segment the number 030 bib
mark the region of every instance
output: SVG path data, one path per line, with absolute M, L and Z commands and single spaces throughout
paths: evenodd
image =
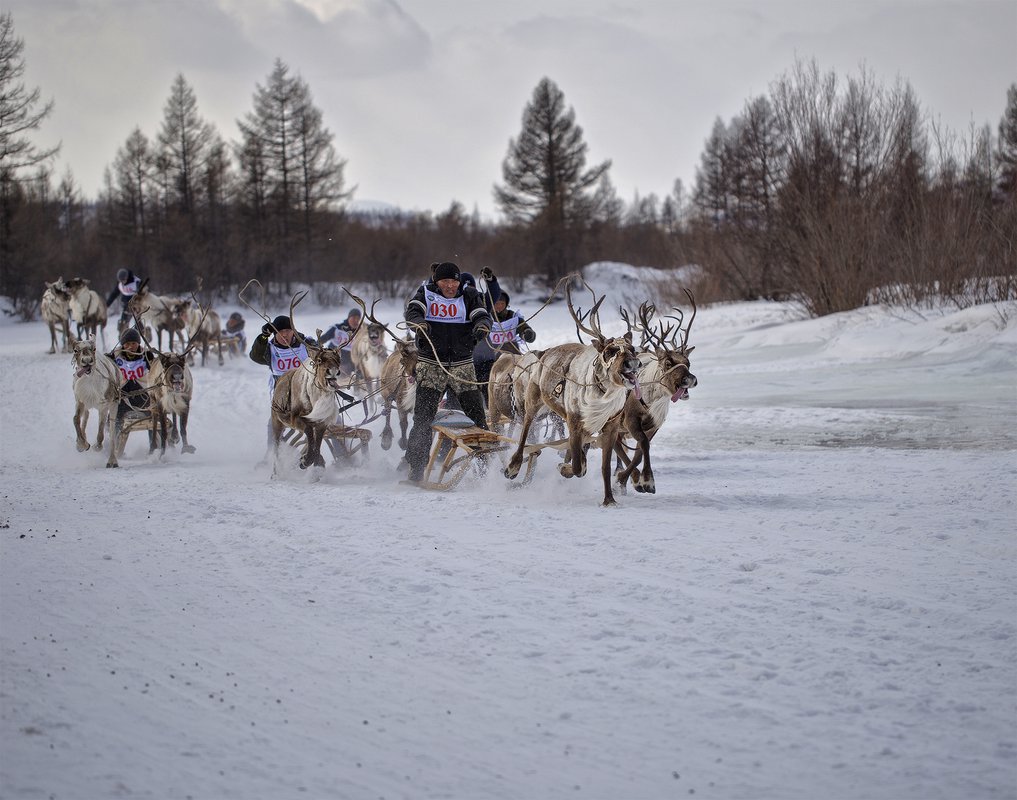
M 460 296 L 449 299 L 441 295 L 435 294 L 425 289 L 425 298 L 427 305 L 426 320 L 430 322 L 466 323 L 466 306 L 464 297 Z

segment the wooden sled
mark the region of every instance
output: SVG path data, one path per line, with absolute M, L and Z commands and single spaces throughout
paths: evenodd
M 143 431 L 150 434 L 153 430 L 158 438 L 160 431 L 157 416 L 149 414 L 145 416 L 125 419 L 121 428 L 117 452 L 118 457 L 123 456 L 128 438 L 131 433 Z M 181 440 L 175 419 L 171 418 L 167 425 L 167 446 L 176 446 Z M 193 453 L 196 449 L 192 444 L 186 448 L 182 448 L 181 453 Z M 157 444 L 156 450 L 160 449 Z
M 327 445 L 332 455 L 334 464 L 347 463 L 359 452 L 365 461 L 369 455 L 369 443 L 373 434 L 365 428 L 353 427 L 335 424 L 328 427 L 323 438 L 323 443 Z M 289 429 L 283 436 L 283 440 L 293 447 L 303 446 L 305 440 L 302 433 Z
M 465 426 L 436 423 L 431 428 L 437 435 L 421 481 L 408 483 L 427 490 L 446 491 L 457 485 L 472 467 L 485 469 L 488 455 L 500 451 L 506 450 L 515 445 L 512 439 L 472 425 Z

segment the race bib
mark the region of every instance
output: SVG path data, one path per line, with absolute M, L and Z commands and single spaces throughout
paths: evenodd
M 510 318 L 503 321 L 494 321 L 489 335 L 490 344 L 496 347 L 509 343 L 513 343 L 517 341 L 517 332 L 518 326 L 521 320 L 518 315 L 514 315 Z
M 137 293 L 139 286 L 139 281 L 136 279 L 129 284 L 119 283 L 119 290 L 122 295 L 129 297 Z
M 432 293 L 425 289 L 425 299 L 427 306 L 426 320 L 430 322 L 466 323 L 466 306 L 464 297 L 460 296 L 449 299 L 441 295 Z
M 146 373 L 147 369 L 147 365 L 144 358 L 130 359 L 119 356 L 114 359 L 124 381 L 132 380 L 139 381 Z
M 269 345 L 271 358 L 270 367 L 273 375 L 280 376 L 300 366 L 308 357 L 306 347 L 303 343 L 299 347 L 291 348 L 281 348 L 270 341 Z

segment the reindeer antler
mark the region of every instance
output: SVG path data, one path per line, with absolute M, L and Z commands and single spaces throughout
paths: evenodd
M 692 306 L 692 314 L 687 325 L 682 334 L 682 338 L 680 350 L 684 353 L 687 350 L 689 334 L 697 312 L 697 308 L 693 293 L 687 288 L 683 287 L 684 290 L 689 299 Z
M 360 308 L 365 318 L 371 323 L 376 324 L 383 328 L 395 341 L 399 341 L 400 337 L 396 336 L 386 325 L 378 320 L 374 315 L 374 311 L 379 301 L 379 298 L 373 301 L 370 311 L 367 310 L 366 304 L 361 298 L 355 295 L 347 288 L 343 286 L 343 290 Z
M 577 311 L 572 302 L 570 285 L 566 283 L 565 292 L 568 309 L 576 325 L 577 335 L 582 343 L 581 333 L 585 333 L 595 339 L 602 341 L 606 338 L 601 331 L 599 321 L 599 308 L 605 299 L 606 295 L 596 300 L 596 295 L 584 280 L 583 285 L 590 291 L 596 301 L 593 306 L 588 312 L 583 313 L 580 307 Z M 585 325 L 588 320 L 591 327 Z

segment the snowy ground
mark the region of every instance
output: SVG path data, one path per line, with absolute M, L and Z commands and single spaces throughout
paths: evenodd
M 48 335 L 41 324 L 0 323 L 0 495 L 0 796 L 7 798 L 604 798 L 1012 798 L 1017 796 L 1017 313 L 1007 326 L 992 306 L 917 316 L 873 308 L 807 321 L 783 305 L 758 303 L 701 308 L 692 333 L 693 367 L 701 382 L 655 440 L 656 496 L 624 495 L 616 509 L 601 509 L 596 465 L 584 480 L 562 480 L 548 454 L 533 485 L 517 490 L 496 472 L 445 495 L 397 485 L 396 452 L 373 447 L 369 465 L 330 471 L 315 485 L 296 469 L 275 482 L 254 464 L 263 456 L 267 370 L 243 359 L 196 370 L 191 437 L 197 454 L 151 459 L 139 434 L 116 471 L 104 469 L 104 455 L 74 451 L 69 355 L 44 355 Z M 571 338 L 573 328 L 557 304 L 533 319 L 542 347 Z M 345 315 L 299 308 L 298 326 L 311 331 Z

